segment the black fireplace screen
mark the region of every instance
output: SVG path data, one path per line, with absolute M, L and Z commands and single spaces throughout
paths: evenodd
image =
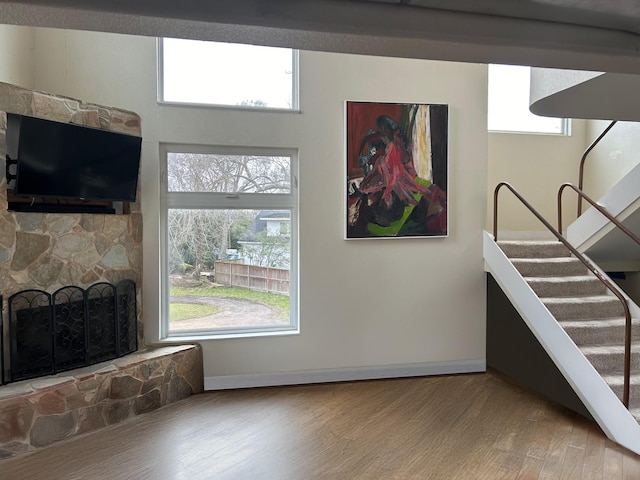
M 75 286 L 66 286 L 51 294 L 41 290 L 23 290 L 8 298 L 8 367 L 5 372 L 4 341 L 0 333 L 1 382 L 6 383 L 54 374 L 120 357 L 138 349 L 136 287 L 132 280 L 124 280 L 115 285 L 103 282 L 95 284 L 86 289 Z M 0 315 L 0 332 L 3 330 Z

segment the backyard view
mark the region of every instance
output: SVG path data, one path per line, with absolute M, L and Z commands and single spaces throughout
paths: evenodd
M 254 291 L 244 288 L 233 288 L 202 283 L 188 287 L 171 287 L 170 292 L 170 326 L 172 330 L 185 330 L 284 324 L 289 324 L 289 299 L 286 295 Z
M 282 208 L 282 198 L 290 194 L 290 157 L 182 152 L 167 152 L 167 185 L 170 199 L 167 214 L 169 297 L 169 331 L 228 329 L 288 325 L 290 321 L 289 273 L 291 260 L 291 208 Z

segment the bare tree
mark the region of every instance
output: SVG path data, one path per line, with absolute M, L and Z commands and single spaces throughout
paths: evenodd
M 277 193 L 288 192 L 290 188 L 290 157 L 284 157 L 249 155 L 227 155 L 184 153 L 170 153 L 168 160 L 168 187 L 170 192 L 254 193 Z M 174 209 L 169 211 L 169 247 L 170 269 L 172 273 L 183 271 L 190 265 L 193 269 L 194 275 L 199 276 L 202 268 L 212 268 L 214 260 L 224 258 L 227 248 L 232 248 L 242 232 L 238 225 L 246 227 L 255 213 L 244 210 L 224 209 L 200 209 L 196 210 Z
M 247 256 L 251 265 L 257 265 L 265 267 L 278 268 L 290 268 L 290 238 L 286 235 L 268 235 L 264 230 L 256 235 L 256 241 L 243 244 L 243 255 Z
M 209 192 L 232 193 L 277 193 L 288 192 L 290 188 L 290 157 L 284 157 L 249 155 L 217 155 L 211 154 L 171 153 L 169 157 L 168 182 L 169 191 L 178 192 Z

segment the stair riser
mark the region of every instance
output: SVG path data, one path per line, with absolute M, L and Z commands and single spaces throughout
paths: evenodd
M 571 259 L 561 262 L 535 262 L 531 261 L 514 259 L 512 262 L 516 268 L 523 277 L 553 277 L 585 275 L 590 271 L 578 260 Z
M 630 401 L 629 404 L 631 408 L 635 408 L 640 407 L 640 385 L 631 385 L 629 392 L 629 397 Z M 613 385 L 615 386 L 610 386 L 613 391 L 620 400 L 621 402 L 623 398 L 623 389 L 622 385 Z
M 624 341 L 624 326 L 609 326 L 594 328 L 590 328 L 565 326 L 564 329 L 577 346 L 619 345 L 622 345 Z M 632 341 L 640 341 L 640 329 L 636 328 L 632 330 Z
M 497 242 L 507 257 L 512 258 L 543 258 L 566 257 L 570 256 L 570 252 L 564 245 L 559 242 L 540 243 L 540 242 L 529 243 L 523 242 L 516 242 L 512 243 L 508 242 Z
M 556 281 L 527 281 L 535 293 L 541 298 L 548 297 L 557 297 L 561 296 L 565 297 L 588 296 L 605 295 L 608 289 L 597 279 L 586 281 L 564 281 L 560 282 Z
M 550 303 L 543 301 L 553 316 L 558 320 L 580 320 L 592 318 L 612 318 L 624 316 L 624 311 L 622 305 L 617 299 L 604 302 L 591 302 L 587 301 L 583 302 L 555 303 Z
M 624 370 L 624 357 L 623 353 L 610 353 L 608 354 L 588 354 L 586 357 L 597 371 L 602 375 L 622 375 Z M 631 370 L 634 371 L 640 369 L 640 355 L 635 354 L 631 356 Z

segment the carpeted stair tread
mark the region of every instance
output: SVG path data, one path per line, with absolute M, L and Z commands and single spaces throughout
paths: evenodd
M 640 375 L 636 374 L 630 375 L 629 404 L 632 407 L 640 407 Z M 603 375 L 602 378 L 616 395 L 622 402 L 623 396 L 623 391 L 624 379 L 623 375 Z M 640 408 L 638 408 L 638 413 L 640 413 Z
M 534 257 L 538 258 L 549 257 L 567 257 L 572 254 L 563 244 L 558 241 L 540 241 L 518 240 L 512 241 L 499 241 L 498 245 L 509 258 L 530 258 Z
M 610 318 L 594 318 L 574 320 L 564 320 L 559 322 L 562 327 L 578 346 L 618 344 L 622 344 L 624 338 L 626 319 L 623 317 L 614 317 Z M 632 340 L 636 341 L 640 341 L 640 319 L 632 319 Z
M 526 276 L 524 277 L 526 281 L 533 281 L 556 282 L 558 283 L 567 281 L 578 282 L 594 281 L 601 283 L 594 275 L 564 275 L 560 276 L 553 277 L 545 276 Z
M 622 389 L 624 382 L 624 376 L 621 374 L 617 375 L 602 375 L 603 380 L 614 390 L 618 388 Z M 640 373 L 632 373 L 630 376 L 630 390 L 637 390 L 636 395 L 640 396 Z
M 523 277 L 539 277 L 567 275 L 569 276 L 584 275 L 589 273 L 588 268 L 578 259 L 574 257 L 557 257 L 553 258 L 514 258 L 510 260 Z
M 636 421 L 640 422 L 640 408 L 633 408 L 628 411 L 632 414 L 631 415 L 636 419 Z
M 585 356 L 594 355 L 616 355 L 624 353 L 624 345 L 620 344 L 621 345 L 601 345 L 589 346 L 581 347 L 580 349 Z M 632 355 L 633 354 L 640 352 L 640 344 L 636 343 L 632 343 L 631 348 Z
M 571 319 L 580 320 L 587 318 L 600 317 L 604 318 L 611 317 L 618 317 L 624 315 L 624 309 L 619 299 L 612 295 L 598 295 L 596 296 L 570 297 L 546 297 L 541 299 L 547 308 L 554 316 L 558 320 L 567 320 Z
M 539 297 L 550 297 L 589 296 L 606 294 L 607 290 L 606 286 L 597 278 L 593 275 L 578 275 L 580 276 L 524 277 L 527 282 Z
M 605 382 L 612 387 L 617 385 L 622 386 L 624 383 L 624 375 L 603 375 L 602 377 Z M 630 374 L 630 387 L 636 387 L 640 388 L 640 374 Z
M 560 296 L 556 297 L 548 297 L 543 299 L 543 303 L 548 304 L 602 304 L 615 303 L 619 304 L 621 303 L 619 299 L 613 295 L 607 295 L 593 295 L 569 298 Z
M 622 345 L 607 345 L 579 347 L 584 355 L 601 375 L 621 375 L 624 368 L 624 346 Z M 633 344 L 631 350 L 631 369 L 634 371 L 640 369 L 640 345 Z

